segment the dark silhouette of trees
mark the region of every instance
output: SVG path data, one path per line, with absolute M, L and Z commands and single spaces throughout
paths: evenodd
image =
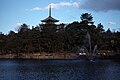
M 95 22 L 92 21 L 93 19 L 92 15 L 88 13 L 83 13 L 80 18 L 82 20 L 81 23 L 84 24 L 88 25 L 89 24 L 93 24 Z
M 83 13 L 80 18 L 81 18 L 81 21 L 79 22 L 74 22 L 67 25 L 62 23 L 62 24 L 57 25 L 55 24 L 40 24 L 36 26 L 31 29 L 29 27 L 27 24 L 22 24 L 18 30 L 18 31 L 16 34 L 14 31 L 10 31 L 8 35 L 0 34 L 0 54 L 10 53 L 13 54 L 17 54 L 18 56 L 22 53 L 28 54 L 31 53 L 39 53 L 46 52 L 51 53 L 67 51 L 71 52 L 75 52 L 77 47 L 79 47 L 82 45 L 83 45 L 86 33 L 89 32 L 91 36 L 92 46 L 93 44 L 92 49 L 97 43 L 98 47 L 100 47 L 106 45 L 110 45 L 109 47 L 114 49 L 115 52 L 119 52 L 120 50 L 120 32 L 113 32 L 109 29 L 106 31 L 104 31 L 103 26 L 101 23 L 97 25 L 97 26 L 93 24 L 93 18 L 91 14 L 87 13 Z M 106 48 L 103 49 L 107 49 L 107 46 Z
M 1 33 L 0 36 L 0 54 L 6 53 L 6 49 L 5 48 L 7 40 L 7 36 Z

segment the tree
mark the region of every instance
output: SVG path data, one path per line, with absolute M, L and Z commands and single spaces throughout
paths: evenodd
M 10 31 L 8 35 L 9 36 L 15 36 L 15 32 L 14 31 Z
M 19 27 L 18 32 L 24 32 L 28 30 L 29 30 L 28 25 L 24 23 L 25 24 L 23 24 Z
M 81 23 L 84 24 L 88 25 L 89 24 L 93 24 L 95 22 L 92 21 L 93 19 L 92 15 L 88 13 L 83 13 L 80 17 L 81 21 L 82 19 Z
M 71 51 L 69 50 L 73 50 L 76 46 L 80 46 L 82 44 L 83 40 L 83 35 L 85 31 L 85 29 L 83 28 L 86 28 L 82 26 L 84 25 L 82 25 L 78 22 L 74 22 L 66 26 L 65 31 L 65 46 L 66 50 Z
M 96 28 L 99 33 L 102 33 L 104 31 L 103 26 L 100 22 L 97 26 L 97 28 Z
M 0 54 L 2 54 L 6 52 L 5 46 L 7 41 L 6 42 L 7 36 L 3 34 L 0 34 Z

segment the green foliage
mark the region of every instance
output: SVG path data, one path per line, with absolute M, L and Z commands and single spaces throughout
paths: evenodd
M 58 24 L 60 25 L 52 24 L 40 24 L 35 27 L 34 27 L 31 29 L 28 28 L 30 27 L 26 24 L 21 25 L 19 29 L 18 28 L 18 33 L 13 32 L 15 31 L 10 31 L 8 35 L 0 34 L 0 54 L 8 53 L 12 53 L 20 55 L 18 54 L 21 53 L 30 53 L 45 52 L 49 52 L 53 53 L 54 52 L 69 51 L 71 52 L 76 51 L 76 47 L 81 47 L 79 46 L 83 45 L 86 33 L 89 32 L 91 36 L 92 41 L 92 45 L 94 45 L 97 44 L 99 48 L 99 46 L 110 45 L 112 49 L 113 47 L 115 52 L 119 51 L 120 47 L 120 32 L 118 32 L 114 33 L 109 30 L 105 32 L 101 23 L 96 26 L 92 24 L 94 23 L 92 22 L 93 18 L 91 14 L 85 13 L 83 15 L 82 13 L 81 17 L 80 17 L 82 21 L 80 22 L 74 22 L 67 25 L 65 24 Z M 111 45 L 109 44 L 113 44 Z M 93 47 L 95 46 L 91 46 Z M 89 25 L 90 24 L 92 25 Z
M 89 24 L 93 24 L 92 19 L 93 21 L 93 18 L 91 14 L 87 13 L 83 13 L 80 18 L 82 20 L 81 23 L 84 24 L 88 25 Z

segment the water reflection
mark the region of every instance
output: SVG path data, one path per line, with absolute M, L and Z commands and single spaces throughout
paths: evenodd
M 120 71 L 120 63 L 115 62 L 111 61 L 99 61 L 93 62 L 78 60 L 66 60 L 68 61 L 62 60 L 43 60 L 45 61 L 37 60 L 0 60 L 0 80 L 117 80 L 119 79 Z

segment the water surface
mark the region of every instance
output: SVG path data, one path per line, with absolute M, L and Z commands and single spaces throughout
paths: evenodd
M 0 60 L 0 80 L 120 80 L 120 64 L 119 62 L 115 62 L 110 60 L 101 60 L 93 62 L 82 60 Z

